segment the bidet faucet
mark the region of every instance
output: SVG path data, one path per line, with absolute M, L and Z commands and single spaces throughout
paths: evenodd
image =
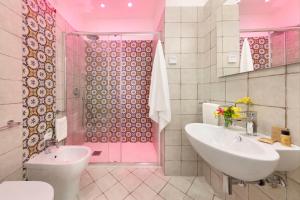
M 59 148 L 59 144 L 57 140 L 53 139 L 47 139 L 49 140 L 45 140 L 45 153 L 47 154 L 51 153 L 51 151 L 50 147 L 54 145 L 57 147 L 55 148 Z

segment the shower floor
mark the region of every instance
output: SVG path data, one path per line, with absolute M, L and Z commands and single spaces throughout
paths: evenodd
M 154 145 L 150 142 L 146 143 L 84 143 L 84 145 L 90 147 L 94 153 L 95 154 L 100 154 L 92 156 L 90 162 L 93 163 L 114 162 L 131 163 L 154 163 L 158 162 L 157 155 Z

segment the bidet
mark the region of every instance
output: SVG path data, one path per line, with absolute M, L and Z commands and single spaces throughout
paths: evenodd
M 54 189 L 55 195 L 55 200 L 75 200 L 79 189 L 79 185 L 80 177 L 82 172 L 86 167 L 91 156 L 91 149 L 87 147 L 83 146 L 60 146 L 59 148 L 53 147 L 48 147 L 52 150 L 47 154 L 43 153 L 43 152 L 26 162 L 25 166 L 27 170 L 28 179 L 34 181 L 43 181 L 48 183 L 52 185 Z

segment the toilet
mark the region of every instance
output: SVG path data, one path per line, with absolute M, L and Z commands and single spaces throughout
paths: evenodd
M 38 181 L 8 181 L 0 184 L 0 199 L 7 200 L 54 200 L 54 191 L 52 186 L 47 183 Z

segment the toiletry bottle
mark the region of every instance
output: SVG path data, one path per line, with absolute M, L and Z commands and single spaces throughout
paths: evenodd
M 281 132 L 280 140 L 281 144 L 287 146 L 291 146 L 292 143 L 289 129 L 283 129 Z
M 246 126 L 246 131 L 248 135 L 253 135 L 254 129 L 254 125 L 252 121 L 247 121 Z

